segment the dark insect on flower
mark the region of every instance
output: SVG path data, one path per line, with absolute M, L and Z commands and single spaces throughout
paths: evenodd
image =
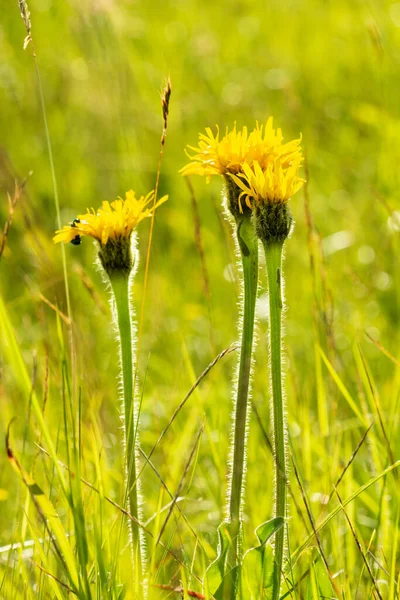
M 80 235 L 76 235 L 71 241 L 71 244 L 75 245 L 79 245 L 82 243 L 82 239 Z M 75 228 L 77 223 L 80 223 L 80 220 L 77 218 L 75 218 L 70 225 L 73 228 Z
M 93 209 L 75 219 L 70 223 L 57 231 L 53 239 L 54 243 L 67 243 L 72 242 L 78 244 L 77 237 L 89 236 L 98 241 L 102 246 L 106 246 L 109 240 L 116 242 L 124 238 L 129 243 L 132 234 L 138 224 L 144 219 L 150 217 L 155 209 L 168 199 L 168 195 L 155 202 L 154 191 L 138 198 L 132 189 L 125 193 L 125 199 L 119 198 L 113 202 L 103 201 L 102 205 L 97 211 Z

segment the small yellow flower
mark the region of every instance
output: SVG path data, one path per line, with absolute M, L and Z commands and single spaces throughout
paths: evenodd
M 72 224 L 63 227 L 63 229 L 57 231 L 53 239 L 54 243 L 62 242 L 68 243 L 77 239 L 79 240 L 81 236 L 90 236 L 97 240 L 103 245 L 107 244 L 109 239 L 117 240 L 121 238 L 128 238 L 139 222 L 146 218 L 151 216 L 155 208 L 167 200 L 168 196 L 162 197 L 154 206 L 148 207 L 149 204 L 154 202 L 154 190 L 145 196 L 136 199 L 135 191 L 131 190 L 126 193 L 125 201 L 120 198 L 112 202 L 104 201 L 96 213 L 93 207 L 91 210 L 87 209 L 87 213 L 78 216 Z
M 244 196 L 246 205 L 251 209 L 257 204 L 267 202 L 284 203 L 296 193 L 302 186 L 305 181 L 298 174 L 303 159 L 299 151 L 297 155 L 292 161 L 289 166 L 285 167 L 280 157 L 278 157 L 263 170 L 258 162 L 255 161 L 252 169 L 246 162 L 243 166 L 243 173 L 238 175 L 230 175 L 242 191 L 239 197 L 239 208 L 242 213 L 241 200 Z
M 215 136 L 210 128 L 206 128 L 206 134 L 199 134 L 199 143 L 198 147 L 187 146 L 196 154 L 190 155 L 186 150 L 191 162 L 180 170 L 181 175 L 189 175 L 196 174 L 209 176 L 217 174 L 222 175 L 237 174 L 243 171 L 243 165 L 252 166 L 256 160 L 263 169 L 277 158 L 281 159 L 283 167 L 288 166 L 299 151 L 299 146 L 301 142 L 301 137 L 283 145 L 283 138 L 281 129 L 274 130 L 273 120 L 271 116 L 264 126 L 257 123 L 253 131 L 249 134 L 246 126 L 238 131 L 235 125 L 232 131 L 227 130 L 224 136 L 220 139 L 220 134 L 218 126 Z

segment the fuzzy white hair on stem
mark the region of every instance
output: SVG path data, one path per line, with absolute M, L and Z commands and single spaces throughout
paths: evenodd
M 138 267 L 139 259 L 137 244 L 137 237 L 134 232 L 128 240 L 121 240 L 121 244 L 129 244 L 130 268 L 128 273 L 124 264 L 120 272 L 115 262 L 107 262 L 107 245 L 102 247 L 103 257 L 97 259 L 96 263 L 99 268 L 106 286 L 110 293 L 109 298 L 115 337 L 118 344 L 118 350 L 120 372 L 118 386 L 118 390 L 121 401 L 121 408 L 120 415 L 122 424 L 125 461 L 125 502 L 128 506 L 130 517 L 128 531 L 134 569 L 135 583 L 136 592 L 139 598 L 146 598 L 148 594 L 148 583 L 145 576 L 146 554 L 146 549 L 143 531 L 141 526 L 143 501 L 141 493 L 140 482 L 137 475 L 140 469 L 138 450 L 139 414 L 137 366 L 136 362 L 137 330 L 132 294 L 133 280 Z M 112 264 L 112 269 L 106 272 L 104 264 Z

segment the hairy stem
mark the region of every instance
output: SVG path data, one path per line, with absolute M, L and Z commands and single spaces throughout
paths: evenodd
M 248 397 L 250 385 L 255 309 L 258 279 L 258 241 L 255 235 L 253 226 L 249 218 L 245 218 L 238 223 L 237 232 L 243 267 L 244 298 L 243 303 L 243 319 L 241 349 L 235 409 L 232 457 L 232 472 L 230 490 L 229 513 L 231 525 L 231 532 L 236 553 L 236 563 L 240 558 L 241 553 L 240 530 L 240 524 L 243 499 L 243 483 L 246 464 L 246 436 L 248 405 Z
M 143 572 L 141 540 L 140 530 L 137 521 L 139 517 L 139 494 L 136 473 L 136 460 L 137 432 L 136 413 L 134 403 L 134 369 L 132 351 L 132 323 L 129 294 L 129 275 L 117 275 L 110 277 L 115 300 L 120 345 L 123 392 L 124 422 L 125 440 L 127 487 L 127 500 L 129 513 L 135 520 L 129 520 L 132 555 L 133 559 L 135 583 L 135 590 L 138 598 L 143 598 L 142 578 Z
M 275 516 L 286 517 L 286 455 L 285 420 L 282 385 L 281 333 L 282 307 L 282 253 L 283 243 L 267 242 L 264 246 L 266 258 L 269 294 L 270 332 L 269 338 L 270 352 L 270 368 L 272 388 L 274 444 L 276 493 L 275 504 Z M 281 527 L 275 535 L 275 556 L 273 600 L 278 600 L 280 593 L 280 586 L 285 544 L 285 527 Z

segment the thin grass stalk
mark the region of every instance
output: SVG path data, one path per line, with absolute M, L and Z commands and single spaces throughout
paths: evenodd
M 57 223 L 59 230 L 61 227 L 61 215 L 57 180 L 54 161 L 52 144 L 48 122 L 47 111 L 38 59 L 34 43 L 30 18 L 30 12 L 26 0 L 18 0 L 20 13 L 26 29 L 27 35 L 24 42 L 24 50 L 29 45 L 31 49 L 33 58 L 38 88 L 39 97 L 42 114 L 49 161 Z M 63 273 L 66 301 L 67 315 L 69 319 L 68 329 L 71 355 L 71 360 L 73 383 L 74 397 L 76 394 L 77 387 L 76 370 L 76 352 L 74 342 L 72 322 L 73 322 L 71 304 L 66 253 L 63 244 L 61 250 Z
M 231 525 L 231 532 L 236 554 L 236 562 L 241 559 L 241 549 L 240 528 L 243 503 L 244 482 L 246 466 L 246 447 L 248 412 L 248 397 L 250 389 L 251 368 L 254 328 L 255 308 L 258 280 L 258 241 L 255 235 L 254 228 L 249 218 L 245 218 L 239 222 L 237 232 L 243 268 L 243 314 L 241 348 L 239 363 L 236 399 L 234 411 L 234 427 L 231 453 L 232 457 L 232 469 L 230 485 L 229 506 L 229 518 Z
M 281 516 L 286 519 L 286 500 L 287 496 L 286 487 L 286 425 L 283 396 L 281 339 L 282 333 L 282 257 L 283 243 L 274 242 L 270 243 L 264 243 L 266 260 L 269 296 L 269 323 L 270 327 L 269 342 L 273 424 L 274 440 L 275 474 L 275 517 Z M 273 600 L 278 600 L 280 593 L 280 587 L 285 545 L 285 527 L 281 527 L 275 535 L 275 547 L 274 552 L 275 564 L 274 571 Z
M 138 524 L 140 500 L 136 474 L 136 455 L 137 433 L 136 413 L 134 403 L 134 370 L 132 346 L 133 342 L 132 322 L 129 293 L 130 285 L 130 278 L 128 274 L 118 274 L 110 277 L 111 284 L 114 295 L 121 356 L 121 364 L 124 422 L 126 469 L 126 482 L 128 510 L 133 519 L 129 519 L 130 539 L 134 569 L 135 585 L 135 591 L 139 598 L 144 598 L 143 584 L 143 552 L 140 529 Z

